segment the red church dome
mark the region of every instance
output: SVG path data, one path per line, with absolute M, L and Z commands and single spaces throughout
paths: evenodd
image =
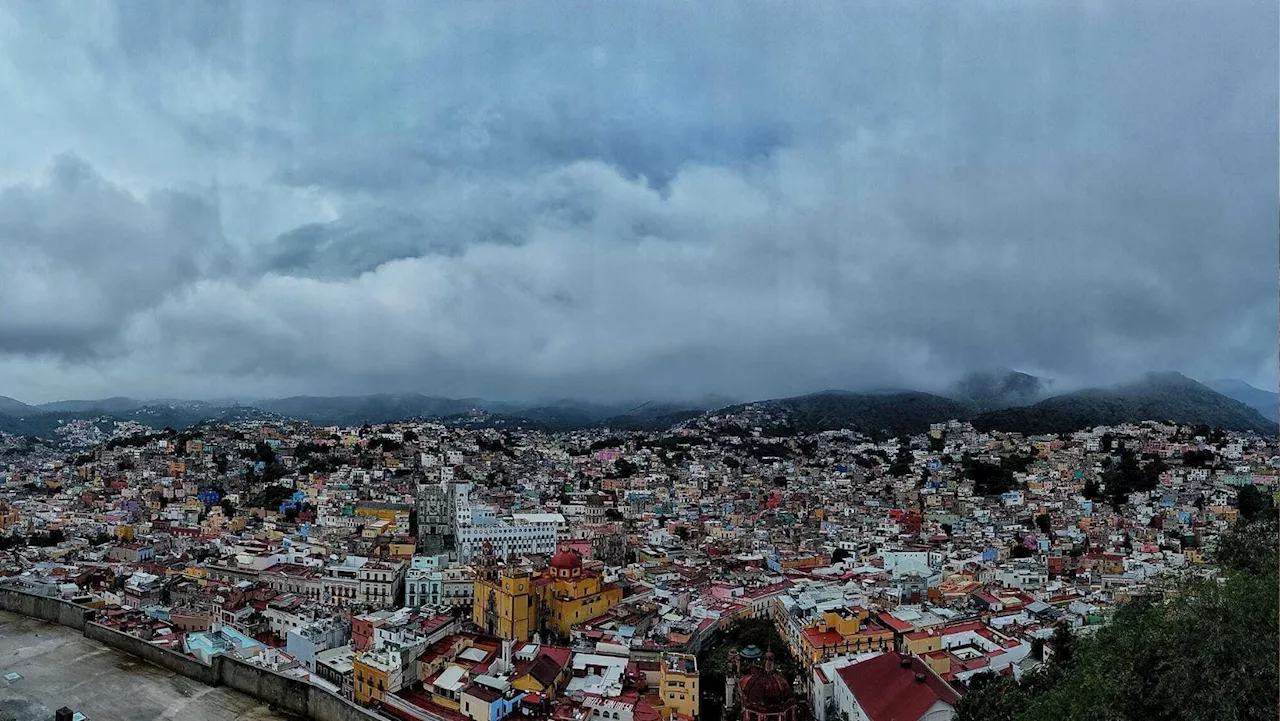
M 742 721 L 796 721 L 798 703 L 791 685 L 782 674 L 775 670 L 772 652 L 766 652 L 763 668 L 757 667 L 740 681 Z
M 550 567 L 559 570 L 570 571 L 582 568 L 582 561 L 581 556 L 566 545 L 561 545 L 558 550 L 551 558 L 549 563 Z
M 786 711 L 795 706 L 795 701 L 792 686 L 783 675 L 771 669 L 767 670 L 759 669 L 742 680 L 742 703 L 744 710 L 764 714 L 772 714 Z

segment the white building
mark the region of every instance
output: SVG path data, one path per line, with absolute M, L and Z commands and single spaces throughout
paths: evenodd
M 495 554 L 504 557 L 510 555 L 531 555 L 535 554 L 550 555 L 555 552 L 557 535 L 555 526 L 532 523 L 520 523 L 505 520 L 492 524 L 471 526 L 460 528 L 457 537 L 457 544 L 460 560 L 464 563 L 470 563 L 486 542 L 493 544 Z
M 474 574 L 469 567 L 449 564 L 447 555 L 441 554 L 434 556 L 414 556 L 405 577 L 405 606 L 415 608 L 426 606 L 460 606 L 471 607 L 474 591 Z
M 455 536 L 459 562 L 469 564 L 487 542 L 492 544 L 496 555 L 503 557 L 510 555 L 552 555 L 555 551 L 558 537 L 567 531 L 568 525 L 564 515 L 557 513 L 519 513 L 503 519 L 497 519 L 495 509 L 488 506 L 474 505 L 460 501 L 456 507 L 456 521 Z
M 397 606 L 406 571 L 406 564 L 400 560 L 393 562 L 369 562 L 362 566 L 357 573 L 358 587 L 357 599 L 359 603 L 381 608 Z

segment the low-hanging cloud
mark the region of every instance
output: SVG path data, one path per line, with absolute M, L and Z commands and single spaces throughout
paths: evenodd
M 1077 382 L 1109 380 L 1157 367 L 1274 385 L 1276 361 L 1276 87 L 1275 6 L 1247 3 L 1148 9 L 1106 5 L 970 6 L 585 5 L 549 16 L 526 5 L 323 5 L 323 12 L 300 12 L 284 3 L 82 5 L 10 4 L 0 14 L 1 80 L 14 102 L 0 146 L 14 161 L 0 181 L 0 392 L 32 401 L 83 395 L 204 396 L 405 390 L 509 398 L 570 395 L 604 398 L 779 395 L 831 387 L 937 386 L 968 370 L 1006 365 Z M 64 36 L 59 57 L 33 37 Z

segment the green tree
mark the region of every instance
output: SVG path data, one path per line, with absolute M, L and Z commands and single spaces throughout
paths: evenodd
M 1258 489 L 1256 485 L 1250 484 L 1240 488 L 1237 498 L 1237 507 L 1241 519 L 1247 523 L 1252 521 L 1264 515 L 1269 515 L 1274 512 L 1272 498 Z
M 266 466 L 272 465 L 275 460 L 275 454 L 274 450 L 269 444 L 264 441 L 259 441 L 255 446 L 253 460 L 261 462 Z
M 1257 721 L 1276 718 L 1276 689 L 1280 684 L 1277 660 L 1277 554 L 1276 520 L 1268 516 L 1238 526 L 1221 539 L 1217 558 L 1222 568 L 1221 579 L 1195 579 L 1116 605 L 1111 621 L 1089 637 L 1068 637 L 1064 629 L 1056 630 L 1049 644 L 1055 652 L 1048 663 L 1017 681 L 1003 677 L 971 678 L 969 692 L 957 704 L 957 721 L 1135 721 L 1151 719 L 1172 720 Z
M 1095 479 L 1087 479 L 1082 490 L 1082 494 L 1087 500 L 1094 501 L 1100 501 L 1104 499 L 1104 495 L 1097 480 Z
M 1049 534 L 1052 526 L 1052 520 L 1049 514 L 1043 513 L 1036 516 L 1034 520 L 1035 524 L 1042 534 Z

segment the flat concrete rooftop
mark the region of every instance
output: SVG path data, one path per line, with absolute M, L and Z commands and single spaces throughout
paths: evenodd
M 0 721 L 52 721 L 56 709 L 67 706 L 94 721 L 153 721 L 161 719 L 200 721 L 285 721 L 295 718 L 273 710 L 255 699 L 225 687 L 210 687 L 88 639 L 75 630 L 0 610 Z M 12 682 L 3 677 L 14 671 L 22 676 Z

